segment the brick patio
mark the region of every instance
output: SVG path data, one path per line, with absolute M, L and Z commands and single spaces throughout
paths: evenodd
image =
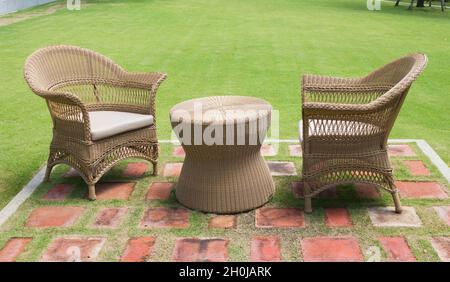
M 184 153 L 182 147 L 169 144 L 161 145 L 160 176 L 151 176 L 151 164 L 140 160 L 130 160 L 114 168 L 97 185 L 97 201 L 91 202 L 86 199 L 86 186 L 75 170 L 62 166 L 58 168 L 50 183 L 42 184 L 36 191 L 0 229 L 0 261 L 122 261 L 127 262 L 160 261 L 359 261 L 372 260 L 372 250 L 381 255 L 378 259 L 384 261 L 450 261 L 450 203 L 448 185 L 426 159 L 421 159 L 418 148 L 411 144 L 397 144 L 388 146 L 391 159 L 403 169 L 394 171 L 404 210 L 402 214 L 395 214 L 391 195 L 368 184 L 334 187 L 322 192 L 313 199 L 314 212 L 310 215 L 303 212 L 303 184 L 301 180 L 301 147 L 297 144 L 265 144 L 262 154 L 270 158 L 268 164 L 276 186 L 276 191 L 269 203 L 252 211 L 230 215 L 219 215 L 191 211 L 178 203 L 175 196 L 176 182 L 181 170 Z

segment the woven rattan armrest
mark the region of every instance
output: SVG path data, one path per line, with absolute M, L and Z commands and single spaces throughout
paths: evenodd
M 129 88 L 134 86 L 140 88 L 149 89 L 153 92 L 156 92 L 157 89 L 167 76 L 167 74 L 163 73 L 156 72 L 140 73 L 135 73 L 127 72 L 125 75 L 124 79 L 124 83 L 128 84 Z

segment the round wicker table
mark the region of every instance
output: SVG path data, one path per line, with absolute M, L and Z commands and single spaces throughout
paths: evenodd
M 178 182 L 176 186 L 176 197 L 181 204 L 189 208 L 206 212 L 221 213 L 236 213 L 250 210 L 263 205 L 269 200 L 274 191 L 274 184 L 268 167 L 260 152 L 261 145 L 269 128 L 272 108 L 270 104 L 258 98 L 238 96 L 215 96 L 189 100 L 175 105 L 170 111 L 170 116 L 173 129 L 181 143 L 186 155 Z

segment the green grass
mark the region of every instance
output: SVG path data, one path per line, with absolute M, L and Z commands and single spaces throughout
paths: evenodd
M 44 101 L 30 92 L 22 77 L 23 64 L 27 56 L 38 48 L 53 44 L 74 44 L 101 52 L 131 71 L 166 71 L 169 76 L 160 89 L 157 102 L 159 139 L 170 139 L 169 109 L 176 103 L 190 98 L 213 95 L 243 95 L 263 97 L 281 112 L 280 138 L 297 138 L 297 121 L 301 118 L 299 88 L 299 76 L 304 73 L 313 73 L 343 76 L 360 76 L 402 55 L 419 51 L 429 55 L 429 67 L 413 86 L 392 132 L 391 138 L 425 138 L 446 162 L 450 162 L 449 106 L 450 71 L 445 62 L 450 61 L 450 16 L 448 11 L 442 14 L 438 8 L 406 10 L 404 6 L 394 8 L 392 3 L 383 2 L 381 11 L 367 11 L 365 1 L 353 0 L 301 0 L 218 0 L 204 1 L 196 0 L 112 1 L 91 1 L 79 11 L 60 10 L 50 15 L 33 18 L 0 28 L 0 106 L 0 208 L 19 191 L 46 159 L 51 135 L 51 121 Z
M 313 200 L 314 213 L 305 215 L 306 227 L 297 229 L 275 228 L 255 228 L 255 211 L 237 214 L 237 229 L 208 229 L 208 220 L 214 215 L 200 212 L 191 211 L 189 228 L 183 229 L 154 228 L 148 229 L 139 229 L 139 223 L 147 207 L 180 207 L 173 193 L 168 200 L 158 200 L 148 201 L 144 200 L 151 182 L 164 181 L 176 181 L 176 177 L 151 176 L 151 168 L 143 178 L 124 178 L 121 174 L 128 160 L 116 166 L 105 176 L 104 180 L 137 181 L 135 189 L 128 201 L 118 200 L 98 200 L 94 202 L 84 199 L 87 189 L 81 178 L 65 178 L 60 176 L 69 168 L 65 166 L 57 166 L 49 183 L 42 183 L 36 191 L 0 229 L 0 249 L 10 237 L 34 237 L 18 261 L 35 261 L 40 259 L 43 253 L 54 238 L 67 235 L 101 236 L 107 239 L 98 259 L 102 261 L 117 261 L 122 254 L 128 238 L 140 236 L 156 236 L 155 250 L 150 260 L 170 262 L 175 241 L 179 237 L 228 238 L 230 261 L 245 261 L 249 259 L 251 237 L 258 235 L 275 235 L 280 237 L 283 260 L 296 261 L 303 259 L 299 251 L 301 238 L 319 236 L 353 236 L 358 239 L 365 259 L 370 257 L 369 249 L 374 246 L 380 247 L 383 261 L 387 258 L 378 241 L 378 236 L 404 236 L 418 261 L 440 261 L 429 241 L 434 236 L 450 236 L 450 229 L 438 217 L 432 206 L 450 206 L 450 199 L 402 199 L 403 206 L 413 206 L 424 225 L 420 228 L 385 228 L 373 227 L 367 212 L 367 207 L 376 206 L 393 206 L 390 193 L 382 192 L 380 199 L 358 199 L 353 186 L 340 186 L 337 190 L 338 198 L 318 198 Z M 66 228 L 36 228 L 24 227 L 24 223 L 34 208 L 51 205 L 60 206 L 83 206 L 86 210 L 74 226 Z M 395 166 L 395 178 L 405 180 L 419 179 L 439 182 L 448 189 L 448 185 L 433 166 L 426 160 L 417 147 L 412 147 L 418 156 L 413 157 L 393 158 Z M 294 176 L 287 177 L 274 177 L 276 192 L 267 207 L 303 207 L 303 200 L 295 198 L 291 191 L 291 182 L 299 179 Z M 128 210 L 119 226 L 113 229 L 98 229 L 89 227 L 101 207 L 118 207 L 127 206 Z M 348 207 L 354 225 L 350 228 L 330 228 L 325 225 L 324 207 Z M 71 183 L 77 186 L 66 201 L 46 201 L 41 198 L 47 191 L 59 183 Z M 400 168 L 404 159 L 422 159 L 432 174 L 425 178 L 413 178 L 407 171 Z M 288 144 L 280 144 L 277 156 L 266 159 L 290 161 L 294 162 L 299 174 L 301 170 L 301 157 L 288 157 L 287 150 Z M 164 144 L 161 147 L 161 164 L 169 162 L 179 162 L 183 159 L 172 156 L 172 145 Z

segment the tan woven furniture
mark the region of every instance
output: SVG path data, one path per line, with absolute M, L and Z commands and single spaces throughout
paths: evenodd
M 53 137 L 50 147 L 50 152 L 47 164 L 46 181 L 54 165 L 64 163 L 76 169 L 89 186 L 89 199 L 95 200 L 95 185 L 104 173 L 120 160 L 132 157 L 143 158 L 153 163 L 153 174 L 157 175 L 158 143 L 156 133 L 155 106 L 156 91 L 166 75 L 162 73 L 129 73 L 106 57 L 93 51 L 72 46 L 52 46 L 35 51 L 26 61 L 24 72 L 25 79 L 34 93 L 46 99 L 53 123 Z
M 185 151 L 186 155 L 176 189 L 176 195 L 179 202 L 192 209 L 208 212 L 221 213 L 235 213 L 250 210 L 265 204 L 270 198 L 274 191 L 274 184 L 267 165 L 260 152 L 260 148 L 270 123 L 271 105 L 263 100 L 251 97 L 233 96 L 218 96 L 189 100 L 176 105 L 170 111 L 172 125 Z M 259 130 L 253 129 L 256 124 Z M 181 132 L 178 128 L 185 128 Z
M 303 175 L 305 198 L 305 212 L 312 212 L 311 197 L 338 184 L 357 183 L 368 183 L 373 184 L 390 192 L 394 200 L 396 212 L 401 213 L 401 206 L 393 178 L 392 170 L 387 153 L 387 143 L 388 137 L 398 113 L 412 83 L 419 75 L 427 64 L 427 58 L 422 53 L 404 57 L 384 66 L 362 78 L 341 78 L 311 75 L 304 75 L 302 81 L 302 123 Z

